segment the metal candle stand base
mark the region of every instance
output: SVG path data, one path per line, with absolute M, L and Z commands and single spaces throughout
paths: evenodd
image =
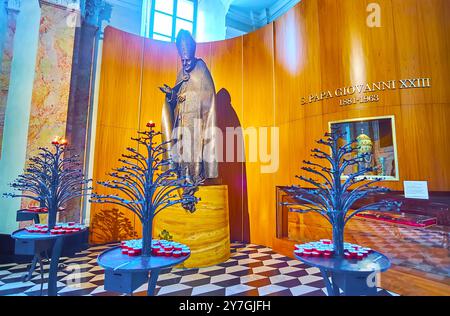
M 48 279 L 48 296 L 57 296 L 57 273 L 60 266 L 59 261 L 63 250 L 63 246 L 67 237 L 74 237 L 74 242 L 70 243 L 66 243 L 64 253 L 68 253 L 72 254 L 82 249 L 84 241 L 83 234 L 87 232 L 87 228 L 77 233 L 62 235 L 57 235 L 28 233 L 26 230 L 22 229 L 13 233 L 12 236 L 15 240 L 15 253 L 19 255 L 34 255 L 31 265 L 30 270 L 24 275 L 23 280 L 25 281 L 30 280 L 38 262 L 39 263 L 41 282 L 41 296 L 43 289 L 43 282 L 44 278 L 43 261 L 44 257 L 48 259 L 48 253 L 51 253 L 49 274 Z
M 148 272 L 116 272 L 113 270 L 105 270 L 105 276 L 104 289 L 108 291 L 131 294 L 142 285 L 148 281 Z
M 150 279 L 148 273 L 149 272 L 116 272 L 113 270 L 105 270 L 105 282 L 104 286 L 105 290 L 115 292 L 123 293 L 127 294 L 132 295 L 134 291 L 147 282 L 148 282 L 147 296 L 154 296 L 155 293 L 156 283 L 159 275 L 160 269 L 153 269 L 150 273 Z
M 368 281 L 371 277 L 371 275 L 375 272 L 365 273 L 349 274 L 344 272 L 342 273 L 334 272 L 330 272 L 324 269 L 320 269 L 322 275 L 324 279 L 326 285 L 328 296 L 340 296 L 340 289 L 342 289 L 344 296 L 377 296 L 377 286 L 368 286 Z
M 295 258 L 308 265 L 313 267 L 317 267 L 321 272 L 327 289 L 328 296 L 340 296 L 340 290 L 342 290 L 344 296 L 372 296 L 377 295 L 376 274 L 388 270 L 391 265 L 390 260 L 384 255 L 375 251 L 362 260 L 352 259 L 347 259 L 335 256 L 330 258 L 316 257 L 304 257 L 294 254 Z
M 147 296 L 154 296 L 157 281 L 161 269 L 168 268 L 178 265 L 188 259 L 190 255 L 178 258 L 172 257 L 163 257 L 159 256 L 145 257 L 140 256 L 132 257 L 122 254 L 120 246 L 107 250 L 100 254 L 97 260 L 98 264 L 105 269 L 105 275 L 104 286 L 105 290 L 133 295 L 131 294 L 137 289 L 148 281 L 148 285 Z

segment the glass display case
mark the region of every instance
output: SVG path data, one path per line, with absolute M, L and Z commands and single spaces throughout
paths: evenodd
M 430 200 L 406 199 L 402 191 L 395 191 L 379 196 L 374 196 L 370 199 L 392 199 L 403 203 L 400 210 L 397 214 L 388 213 L 367 212 L 350 220 L 344 231 L 344 241 L 366 246 L 384 253 L 389 257 L 394 267 L 410 274 L 425 277 L 431 280 L 450 284 L 450 212 L 450 192 L 430 192 Z M 302 205 L 287 191 L 288 187 L 278 186 L 276 190 L 276 239 L 298 243 L 305 243 L 322 239 L 331 239 L 332 235 L 331 224 L 315 212 L 303 214 L 289 211 L 289 209 L 301 209 Z

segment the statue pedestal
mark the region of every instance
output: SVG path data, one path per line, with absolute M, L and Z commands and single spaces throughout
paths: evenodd
M 191 255 L 189 259 L 184 262 L 183 267 L 188 268 L 197 268 L 211 266 L 228 260 L 230 256 L 230 236 L 229 221 L 228 198 L 228 190 L 226 185 L 219 186 L 201 186 L 196 194 L 201 200 L 196 206 L 196 211 L 192 214 L 184 209 L 180 205 L 169 207 L 155 217 L 153 234 L 155 239 L 164 230 L 168 231 L 174 240 L 190 247 L 191 251 Z

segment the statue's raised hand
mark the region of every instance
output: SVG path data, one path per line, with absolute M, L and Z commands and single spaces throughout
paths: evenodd
M 171 98 L 173 90 L 167 85 L 165 83 L 163 87 L 159 87 L 160 90 L 164 93 L 165 93 L 168 98 Z

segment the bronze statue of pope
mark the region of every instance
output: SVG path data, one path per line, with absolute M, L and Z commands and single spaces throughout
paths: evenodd
M 218 164 L 216 154 L 217 147 L 216 130 L 217 126 L 216 119 L 216 97 L 214 82 L 206 64 L 202 59 L 195 57 L 196 44 L 189 31 L 181 30 L 178 34 L 176 41 L 178 52 L 181 59 L 182 68 L 178 73 L 176 82 L 173 88 L 165 84 L 160 89 L 166 95 L 162 113 L 162 127 L 163 141 L 171 141 L 168 145 L 169 155 L 176 167 L 180 177 L 186 177 L 194 181 L 218 178 Z

